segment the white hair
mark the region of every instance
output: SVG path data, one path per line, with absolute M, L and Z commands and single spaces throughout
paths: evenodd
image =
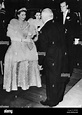
M 51 9 L 50 8 L 47 8 L 43 9 L 43 10 L 41 14 L 42 14 L 42 19 L 46 21 L 53 19 L 53 13 Z

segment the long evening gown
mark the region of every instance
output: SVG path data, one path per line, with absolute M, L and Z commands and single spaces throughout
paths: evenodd
M 24 90 L 29 89 L 30 86 L 34 86 L 41 87 L 41 83 L 40 72 L 38 62 L 38 55 L 36 47 L 34 42 L 31 38 L 27 36 L 27 41 L 23 41 L 24 37 L 23 38 L 23 34 L 27 32 L 27 35 L 28 34 L 30 29 L 29 30 L 28 28 L 28 24 L 26 21 L 23 26 L 19 24 L 17 19 L 12 19 L 8 25 L 7 32 L 7 36 L 9 36 L 11 40 L 11 44 L 8 49 L 5 55 L 4 62 L 4 74 L 3 85 L 3 89 L 4 89 L 8 92 L 10 92 L 12 90 L 17 90 L 19 86 L 20 87 Z M 32 47 L 33 45 L 32 49 L 29 49 L 28 44 L 30 40 L 32 43 Z M 25 28 L 27 28 L 27 31 L 26 30 Z M 30 25 L 29 27 L 30 28 Z

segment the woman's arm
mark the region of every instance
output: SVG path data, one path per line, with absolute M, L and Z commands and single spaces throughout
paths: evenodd
M 9 24 L 7 30 L 7 36 L 9 37 L 13 37 L 16 33 L 16 32 L 13 27 Z
M 16 41 L 19 41 L 23 38 L 22 33 L 23 32 L 19 32 L 19 29 L 17 27 L 17 20 L 16 19 L 12 19 L 8 25 L 7 30 L 7 36 L 11 38 L 9 39 L 15 40 L 16 37 Z M 17 40 L 17 38 L 18 38 L 18 39 Z
M 15 27 L 16 23 L 15 25 L 16 21 L 16 19 L 12 19 L 8 25 L 7 30 L 7 36 L 10 37 L 14 36 L 16 33 Z

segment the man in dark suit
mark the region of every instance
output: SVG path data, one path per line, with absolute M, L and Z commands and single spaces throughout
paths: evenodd
M 67 49 L 68 61 L 68 72 L 70 73 L 70 77 L 71 75 L 72 77 L 73 69 L 76 65 L 76 55 L 77 47 L 73 44 L 75 40 L 75 38 L 78 38 L 80 29 L 79 26 L 80 28 L 79 23 L 79 21 L 76 13 L 71 11 L 70 10 L 66 1 L 64 0 L 60 3 L 61 12 L 62 16 L 59 16 L 63 19 L 60 19 L 60 23 L 61 21 L 65 29 L 65 37 Z
M 46 93 L 47 99 L 45 101 L 41 101 L 41 104 L 51 106 L 56 106 L 59 102 L 63 100 L 64 93 L 66 85 L 65 86 L 65 81 L 64 83 L 62 76 L 61 78 L 61 73 L 63 64 L 62 61 L 65 54 L 65 41 L 64 30 L 62 26 L 58 23 L 56 23 L 53 19 L 53 13 L 51 9 L 47 8 L 46 8 L 42 11 L 41 15 L 42 13 L 42 18 L 44 25 L 41 29 L 40 31 L 39 38 L 39 42 L 38 42 L 40 46 L 40 51 L 45 52 L 46 56 L 45 54 L 42 64 L 44 64 L 45 73 L 46 79 Z
M 2 7 L 2 4 L 0 2 L 0 40 L 4 40 L 5 38 L 6 33 L 5 30 L 5 11 Z
M 6 35 L 5 26 L 5 11 L 2 7 L 2 3 L 0 3 L 0 42 L 5 40 Z M 1 62 L 0 68 L 1 72 L 0 70 L 0 74 L 2 74 L 2 63 L 4 55 L 4 49 L 2 44 L 0 44 L 0 64 Z

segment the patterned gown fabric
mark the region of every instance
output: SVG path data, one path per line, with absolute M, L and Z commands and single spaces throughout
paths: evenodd
M 4 62 L 4 76 L 3 85 L 3 89 L 6 89 L 7 92 L 10 92 L 12 90 L 17 90 L 19 86 L 20 87 L 24 90 L 28 89 L 30 86 L 34 86 L 41 87 L 41 81 L 39 68 L 38 61 L 38 55 L 36 47 L 34 42 L 31 38 L 35 35 L 35 31 L 33 27 L 30 27 L 30 26 L 27 21 L 22 25 L 21 26 L 17 19 L 12 19 L 8 25 L 7 32 L 7 36 L 9 36 L 11 40 L 11 44 L 8 49 L 5 55 Z M 25 38 L 25 42 L 24 40 Z

